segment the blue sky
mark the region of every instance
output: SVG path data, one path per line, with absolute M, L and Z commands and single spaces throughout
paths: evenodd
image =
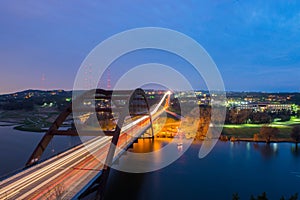
M 233 0 L 181 1 L 171 0 L 161 1 L 157 0 L 147 1 L 105 1 L 50 0 L 46 1 L 0 0 L 0 64 L 1 68 L 0 87 L 0 93 L 18 91 L 30 88 L 51 89 L 58 88 L 71 89 L 73 84 L 76 73 L 82 61 L 97 44 L 114 34 L 133 28 L 149 26 L 165 27 L 179 31 L 193 38 L 205 48 L 217 65 L 223 77 L 226 89 L 237 91 L 300 91 L 300 1 L 251 1 Z M 201 80 L 196 77 L 191 76 L 191 82 L 197 87 L 202 88 Z M 138 55 L 125 59 L 123 65 L 140 60 Z M 111 77 L 113 81 L 120 75 L 118 71 L 112 71 Z M 158 60 L 155 52 L 149 56 L 154 55 L 154 61 L 167 60 L 164 55 Z M 168 64 L 175 64 L 176 58 Z M 144 62 L 153 61 L 147 58 Z

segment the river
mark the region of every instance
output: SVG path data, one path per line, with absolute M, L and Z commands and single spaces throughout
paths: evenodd
M 192 199 L 215 200 L 232 199 L 233 193 L 238 193 L 241 199 L 249 199 L 252 194 L 256 196 L 261 193 L 266 192 L 269 199 L 280 199 L 281 196 L 289 197 L 297 192 L 300 194 L 300 146 L 296 152 L 295 144 L 285 143 L 275 143 L 268 145 L 264 143 L 235 142 L 237 143 L 219 141 L 213 150 L 204 159 L 199 159 L 198 154 L 201 144 L 194 144 L 176 161 L 172 164 L 160 170 L 154 172 L 143 174 L 130 174 L 112 170 L 108 184 L 106 195 L 106 199 L 137 199 L 149 200 L 166 199 Z M 150 141 L 140 139 L 138 143 L 134 145 L 134 151 L 139 152 L 148 151 L 155 147 L 164 145 L 166 142 L 159 140 L 154 141 L 152 146 L 148 144 Z
M 0 126 L 0 177 L 7 175 L 16 171 L 22 169 L 37 145 L 43 136 L 44 133 L 28 132 L 20 131 L 13 129 L 13 126 Z M 54 137 L 52 141 L 48 146 L 43 155 L 41 159 L 45 159 L 54 155 L 64 150 L 72 147 L 80 142 L 78 137 L 60 136 L 58 137 Z
M 202 199 L 206 200 L 211 199 L 232 199 L 232 194 L 237 192 L 242 199 L 250 199 L 251 194 L 257 195 L 263 192 L 267 192 L 269 199 L 279 199 L 283 195 L 287 197 L 297 192 L 300 194 L 300 146 L 297 151 L 295 144 L 285 143 L 274 143 L 269 145 L 244 142 L 235 143 L 227 142 L 218 142 L 214 149 L 203 159 L 198 159 L 198 153 L 201 143 L 194 144 L 176 161 L 170 165 L 158 171 L 142 174 L 131 174 L 112 170 L 108 182 L 106 194 L 106 199 L 141 199 Z M 44 133 L 39 133 L 23 132 L 14 130 L 12 126 L 0 126 L 0 176 L 3 176 L 11 172 L 22 168 Z M 79 139 L 66 136 L 55 137 L 46 152 L 44 158 L 55 154 L 78 143 Z M 134 145 L 133 151 L 138 152 L 148 152 L 157 147 L 165 145 L 168 141 L 167 139 L 150 141 L 146 139 L 140 139 L 138 143 Z

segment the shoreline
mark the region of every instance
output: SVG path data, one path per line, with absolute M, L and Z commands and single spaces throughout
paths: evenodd
M 20 124 L 15 123 L 5 122 L 0 122 L 0 127 L 12 126 L 16 126 Z
M 226 140 L 222 139 L 222 137 L 221 135 L 219 139 L 218 137 L 218 141 L 225 142 L 244 142 L 259 143 L 263 143 L 267 144 L 274 143 L 297 143 L 291 138 L 279 138 L 271 139 L 269 143 L 267 143 L 265 139 L 254 140 L 253 138 L 236 138 L 233 140 L 228 139 Z M 163 139 L 172 140 L 176 137 L 155 137 L 155 139 Z M 197 143 L 200 142 L 200 143 L 204 141 L 204 139 L 195 139 L 194 137 L 193 142 L 193 143 Z M 299 141 L 298 143 L 300 143 Z
M 253 136 L 249 137 L 245 137 L 245 135 L 243 135 L 243 130 L 244 132 L 247 128 L 249 131 L 249 127 L 245 128 L 230 128 L 233 129 L 238 130 L 242 133 L 240 135 L 234 134 L 230 134 L 226 133 L 220 136 L 218 140 L 225 142 L 244 142 L 263 143 L 267 143 L 266 140 L 261 138 L 254 140 Z M 40 127 L 36 127 L 28 126 L 25 124 L 16 122 L 16 121 L 5 120 L 1 120 L 0 123 L 0 127 L 13 126 L 13 129 L 20 131 L 26 132 L 45 133 L 47 130 L 45 128 L 41 129 Z M 292 138 L 284 137 L 279 137 L 277 138 L 271 138 L 271 141 L 268 143 L 296 143 Z M 172 139 L 175 137 L 173 136 L 165 136 L 166 137 L 162 136 L 158 137 L 154 137 L 157 138 L 168 139 Z M 194 137 L 194 141 L 200 142 L 205 141 L 202 139 L 195 139 Z M 253 134 L 250 135 L 254 135 L 255 133 L 253 129 Z
M 28 132 L 33 132 L 38 133 L 45 132 L 48 131 L 43 129 L 32 127 L 27 127 L 21 124 L 21 125 L 19 124 L 15 126 L 12 128 L 19 131 Z
M 226 140 L 228 141 L 220 139 L 219 139 L 220 141 L 229 142 L 245 142 L 260 143 L 264 143 L 269 144 L 263 139 L 255 140 L 252 138 L 237 138 L 234 140 Z M 272 140 L 268 143 L 296 143 L 293 139 L 289 138 L 278 138 L 276 139 L 270 139 Z
M 42 132 L 46 132 L 47 130 L 36 127 L 32 127 L 26 126 L 26 125 L 22 123 L 14 122 L 7 120 L 8 121 L 2 120 L 0 122 L 0 127 L 6 127 L 13 126 L 13 129 L 26 132 L 35 132 L 37 133 Z
M 268 143 L 263 139 L 255 140 L 255 142 L 253 138 L 236 138 L 232 140 L 228 139 L 226 140 L 222 139 L 222 135 L 218 140 L 218 141 L 225 142 L 234 142 L 232 143 L 239 142 L 244 142 L 259 143 L 263 143 L 267 144 L 274 143 L 297 143 L 291 138 L 282 138 L 270 139 L 272 140 Z M 1 125 L 1 121 L 0 123 L 0 127 L 13 126 L 14 126 L 13 129 L 24 132 L 44 133 L 47 131 L 45 130 L 44 130 L 36 128 L 30 128 L 22 127 L 22 125 L 18 124 L 9 124 Z M 172 140 L 176 137 L 155 137 L 155 139 Z M 205 140 L 201 139 L 195 139 L 195 137 L 193 143 L 203 142 Z M 144 139 L 146 138 L 142 138 L 140 139 Z

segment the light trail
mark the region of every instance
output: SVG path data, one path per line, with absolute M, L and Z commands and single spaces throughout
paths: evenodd
M 62 183 L 69 187 L 63 197 L 65 199 L 70 199 L 75 195 L 95 176 L 102 170 L 111 142 L 111 136 L 102 136 L 100 137 L 96 137 L 84 143 L 56 156 L 36 165 L 31 167 L 0 182 L 0 199 L 40 199 L 44 197 L 57 186 Z M 118 148 L 113 159 L 115 161 L 135 139 L 141 135 L 150 125 L 150 120 L 149 116 L 143 116 L 127 124 L 123 127 L 120 135 L 120 139 L 118 143 Z M 166 108 L 159 110 L 167 96 L 171 93 L 167 92 L 160 101 L 150 113 L 153 119 L 156 119 Z M 138 126 L 138 130 L 134 129 Z
M 74 152 L 69 155 L 67 155 L 56 161 L 42 168 L 40 168 L 36 167 L 37 171 L 32 172 L 30 175 L 23 178 L 14 182 L 11 184 L 5 187 L 0 189 L 0 194 L 6 194 L 5 198 L 11 198 L 13 197 L 23 189 L 35 183 L 40 180 L 42 180 L 46 177 L 60 169 L 64 169 L 62 171 L 53 176 L 53 177 L 57 177 L 67 169 L 86 158 L 82 155 L 89 154 L 89 151 L 91 151 L 99 148 L 98 143 L 97 138 L 91 143 L 87 145 L 86 144 L 86 148 L 82 148 Z M 104 138 L 100 138 L 100 145 L 107 144 L 109 144 L 110 141 L 110 137 L 102 137 Z M 71 165 L 70 165 L 74 160 L 82 158 L 75 163 Z M 38 189 L 38 185 L 34 190 Z M 48 179 L 44 181 L 45 183 Z M 2 186 L 2 181 L 1 184 Z M 9 193 L 7 192 L 10 191 Z

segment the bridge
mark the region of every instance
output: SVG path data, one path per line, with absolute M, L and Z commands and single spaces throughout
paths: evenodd
M 163 95 L 160 101 L 150 106 L 143 89 L 137 89 L 133 91 L 109 91 L 98 89 L 86 92 L 77 97 L 65 111 L 60 114 L 45 134 L 35 149 L 28 161 L 24 170 L 0 182 L 0 199 L 81 199 L 92 193 L 97 193 L 97 199 L 102 199 L 104 194 L 105 186 L 109 175 L 110 167 L 138 138 L 145 134 L 148 137 L 154 137 L 152 122 L 159 118 L 168 109 L 171 93 L 167 92 Z M 40 161 L 44 151 L 55 135 L 83 136 L 89 138 L 87 141 L 53 157 L 44 161 Z M 76 128 L 73 126 L 66 129 L 62 128 L 63 123 L 73 115 L 73 120 L 78 122 Z M 90 123 L 89 120 L 94 113 L 97 118 L 97 124 Z

